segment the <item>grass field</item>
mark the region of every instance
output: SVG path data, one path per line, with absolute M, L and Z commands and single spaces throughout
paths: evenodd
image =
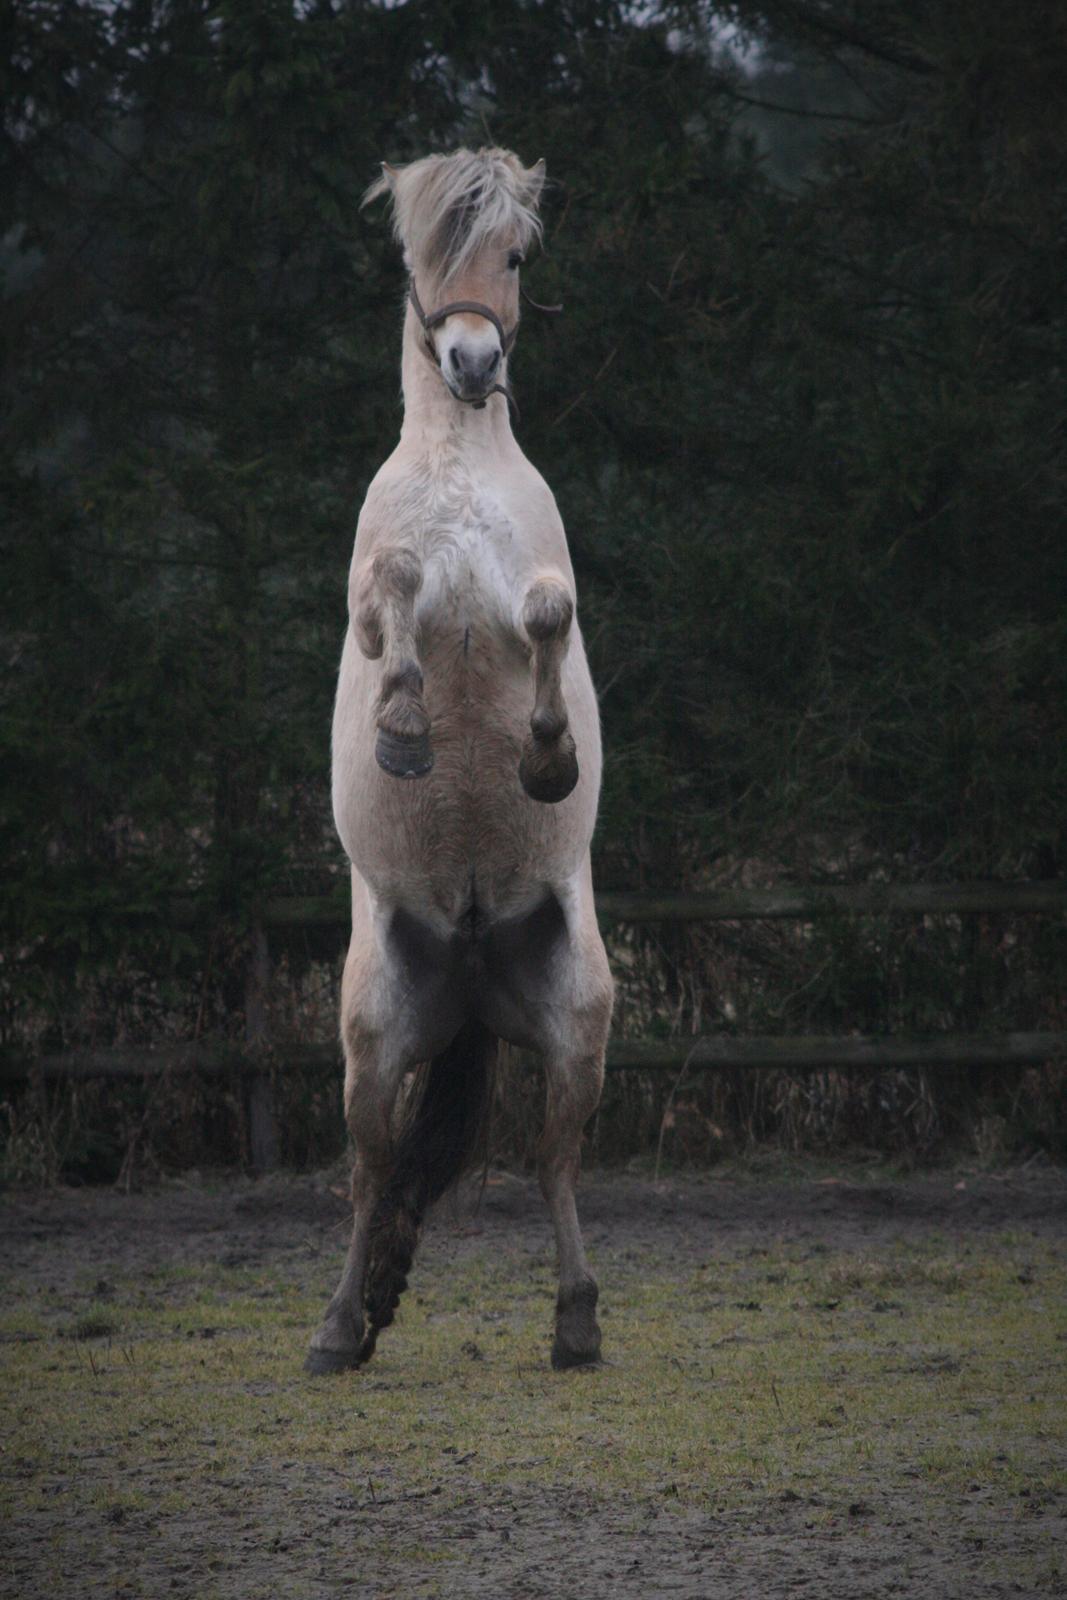
M 502 1177 L 475 1218 L 442 1216 L 429 1231 L 401 1314 L 368 1370 L 339 1379 L 306 1379 L 299 1364 L 338 1265 L 341 1206 L 327 1185 L 220 1186 L 129 1197 L 81 1192 L 10 1200 L 3 1338 L 4 1516 L 11 1544 L 10 1593 L 258 1596 L 508 1594 L 1054 1594 L 1067 1587 L 1067 1560 L 1057 1548 L 1067 1505 L 1067 1283 L 1063 1186 L 1049 1174 L 1039 1178 L 818 1181 L 595 1179 L 586 1198 L 609 1364 L 594 1372 L 554 1374 L 546 1363 L 555 1283 L 547 1230 L 531 1184 Z

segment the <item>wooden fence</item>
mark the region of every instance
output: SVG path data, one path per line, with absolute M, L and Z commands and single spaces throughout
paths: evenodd
M 33 1058 L 12 1051 L 0 1057 L 0 1084 L 37 1075 L 47 1079 L 150 1077 L 173 1073 L 243 1073 L 246 1079 L 251 1153 L 254 1165 L 263 1170 L 277 1164 L 278 1142 L 271 1101 L 271 1074 L 282 1063 L 327 1069 L 340 1063 L 335 1043 L 275 1046 L 270 1037 L 266 999 L 270 978 L 269 931 L 336 928 L 340 940 L 349 921 L 348 884 L 331 895 L 270 900 L 263 905 L 253 929 L 246 982 L 244 1038 L 169 1045 L 149 1050 L 124 1048 L 86 1049 Z M 801 1070 L 1039 1064 L 1067 1055 L 1067 1032 L 1046 1031 L 985 1035 L 935 1034 L 900 1036 L 727 1036 L 612 1040 L 608 1055 L 608 1070 L 695 1071 L 727 1067 Z M 603 892 L 597 896 L 598 913 L 604 922 L 674 923 L 768 919 L 812 920 L 822 916 L 1024 914 L 1067 915 L 1067 881 L 922 885 L 878 884 L 677 892 Z M 202 925 L 206 912 L 193 898 L 172 904 L 171 920 L 181 927 Z

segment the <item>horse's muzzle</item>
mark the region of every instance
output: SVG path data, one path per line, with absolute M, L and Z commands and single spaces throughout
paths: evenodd
M 500 368 L 502 353 L 499 347 L 488 352 L 481 350 L 471 351 L 466 349 L 461 342 L 452 346 L 448 353 L 447 362 L 441 369 L 447 384 L 457 398 L 467 402 L 479 402 L 488 398 Z

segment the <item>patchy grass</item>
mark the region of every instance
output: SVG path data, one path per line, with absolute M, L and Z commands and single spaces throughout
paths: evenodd
M 346 1223 L 326 1191 L 292 1179 L 201 1194 L 191 1188 L 127 1198 L 82 1192 L 19 1203 L 0 1322 L 0 1492 L 12 1550 L 11 1589 L 22 1600 L 169 1593 L 181 1600 L 314 1600 L 350 1590 L 365 1599 L 670 1592 L 682 1600 L 790 1599 L 803 1588 L 831 1600 L 919 1592 L 933 1599 L 1058 1591 L 1067 1499 L 1062 1396 L 1067 1386 L 1067 1251 L 1056 1220 L 1065 1213 L 1057 1183 L 894 1182 L 820 1174 L 806 1183 L 602 1184 L 587 1197 L 609 1364 L 596 1372 L 553 1373 L 547 1365 L 556 1278 L 539 1198 L 511 1180 L 491 1188 L 479 1218 L 441 1217 L 425 1243 L 399 1317 L 365 1372 L 314 1381 L 301 1372 L 306 1343 L 334 1284 Z
M 611 1363 L 596 1372 L 552 1374 L 546 1360 L 554 1281 L 546 1258 L 530 1282 L 508 1255 L 474 1255 L 446 1274 L 428 1262 L 371 1367 L 341 1380 L 309 1380 L 299 1371 L 307 1338 L 323 1304 L 329 1273 L 300 1285 L 277 1273 L 220 1268 L 109 1282 L 106 1304 L 56 1326 L 45 1301 L 14 1295 L 0 1319 L 5 1382 L 6 1510 L 42 1503 L 58 1491 L 125 1515 L 142 1474 L 171 1507 L 181 1507 L 214 1480 L 278 1458 L 327 1461 L 364 1491 L 384 1470 L 415 1490 L 432 1491 L 459 1464 L 476 1481 L 588 1486 L 716 1508 L 738 1507 L 754 1495 L 801 1495 L 831 1516 L 921 1487 L 944 1502 L 979 1490 L 1020 1514 L 1022 1500 L 1066 1490 L 1063 1417 L 1067 1356 L 1062 1315 L 1067 1273 L 1056 1245 L 1008 1237 L 960 1252 L 901 1244 L 877 1257 L 826 1253 L 774 1243 L 726 1261 L 715 1259 L 673 1283 L 652 1259 L 603 1259 L 605 1347 Z

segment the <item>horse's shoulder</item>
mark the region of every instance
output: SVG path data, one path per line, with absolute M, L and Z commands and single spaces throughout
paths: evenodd
M 384 537 L 402 537 L 413 530 L 425 514 L 430 488 L 425 474 L 414 471 L 394 453 L 378 470 L 368 487 L 357 523 L 357 545 L 363 549 Z

